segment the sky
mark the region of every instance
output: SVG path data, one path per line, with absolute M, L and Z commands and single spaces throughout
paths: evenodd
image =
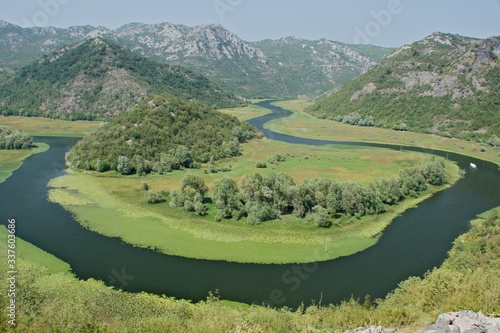
M 0 0 L 0 19 L 23 27 L 34 26 L 43 26 L 66 27 L 78 25 L 104 26 L 108 28 L 115 29 L 127 23 L 138 22 L 150 24 L 166 22 L 191 26 L 210 23 L 219 23 L 246 41 L 253 41 L 293 36 L 310 40 L 326 39 L 354 44 L 362 43 L 390 47 L 398 47 L 421 39 L 437 31 L 481 38 L 500 35 L 500 0 L 285 0 L 143 0 L 139 1 L 125 0 L 118 1 L 102 0 Z

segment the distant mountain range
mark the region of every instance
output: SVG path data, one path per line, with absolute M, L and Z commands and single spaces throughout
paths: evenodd
M 350 45 L 326 40 L 309 41 L 294 37 L 256 42 L 246 42 L 220 25 L 214 24 L 191 27 L 166 23 L 149 25 L 134 23 L 112 30 L 103 27 L 79 26 L 65 29 L 53 28 L 23 28 L 0 20 L 0 68 L 14 69 L 23 67 L 44 55 L 57 50 L 65 45 L 96 37 L 103 37 L 129 49 L 136 53 L 160 62 L 182 66 L 207 76 L 224 89 L 247 98 L 286 98 L 313 97 L 340 86 L 366 71 L 395 49 L 360 45 Z
M 366 119 L 371 116 L 370 121 L 379 126 L 397 128 L 476 140 L 484 139 L 494 135 L 500 136 L 500 37 L 478 39 L 443 33 L 435 33 L 420 41 L 400 48 L 380 63 L 320 101 L 307 111 L 321 118 L 328 118 L 348 122 Z
M 0 83 L 0 110 L 2 114 L 13 115 L 37 116 L 75 120 L 79 119 L 90 120 L 107 118 L 131 110 L 147 97 L 159 94 L 167 94 L 187 100 L 200 101 L 213 108 L 222 108 L 247 105 L 243 99 L 225 91 L 205 77 L 178 66 L 173 66 L 156 62 L 119 46 L 114 43 L 98 37 L 82 41 L 49 54 L 38 60 L 12 73 L 5 73 L 5 77 Z

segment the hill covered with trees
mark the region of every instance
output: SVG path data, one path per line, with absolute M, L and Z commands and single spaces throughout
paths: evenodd
M 240 143 L 253 138 L 257 135 L 257 131 L 249 125 L 238 120 L 234 117 L 220 113 L 199 102 L 187 102 L 175 97 L 157 96 L 141 103 L 137 108 L 113 118 L 109 123 L 96 132 L 86 137 L 74 146 L 68 155 L 68 161 L 76 168 L 100 171 L 116 170 L 123 174 L 130 174 L 135 172 L 140 175 L 153 171 L 160 174 L 182 168 L 198 168 L 199 163 L 212 161 L 240 154 Z
M 421 41 L 402 47 L 379 64 L 322 100 L 318 101 L 308 112 L 321 118 L 326 118 L 356 125 L 369 126 L 376 126 L 456 137 L 467 139 L 486 141 L 494 135 L 500 135 L 500 47 L 500 38 L 494 37 L 483 40 L 448 34 L 435 33 Z
M 247 104 L 244 100 L 223 90 L 203 76 L 190 71 L 181 67 L 158 63 L 136 54 L 102 38 L 96 38 L 65 47 L 17 71 L 13 78 L 0 81 L 0 112 L 4 115 L 38 116 L 72 120 L 87 120 L 102 119 L 128 111 L 136 106 L 147 97 L 158 94 L 170 94 L 184 99 L 202 102 L 214 108 L 232 107 Z

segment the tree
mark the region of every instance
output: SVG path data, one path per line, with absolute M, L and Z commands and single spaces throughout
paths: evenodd
M 181 166 L 187 168 L 189 168 L 193 160 L 192 158 L 191 151 L 186 147 L 182 145 L 179 145 L 175 151 L 174 157 L 177 163 Z
M 186 174 L 181 181 L 181 191 L 184 195 L 186 199 L 193 201 L 196 194 L 200 194 L 203 198 L 208 191 L 208 188 L 202 178 L 196 175 L 190 174 Z
M 324 228 L 329 227 L 332 225 L 329 221 L 329 217 L 328 210 L 318 205 L 314 207 L 313 208 L 313 218 L 315 223 L 318 227 L 322 227 Z
M 154 164 L 154 166 L 153 171 L 159 174 L 163 174 L 169 172 L 171 172 L 173 168 L 173 158 L 170 154 L 162 153 L 161 152 L 159 160 Z
M 102 161 L 101 159 L 97 159 L 95 163 L 95 170 L 99 172 L 104 172 L 110 170 L 110 166 L 108 162 L 106 161 Z
M 205 205 L 203 203 L 203 196 L 199 193 L 197 193 L 194 198 L 194 210 L 198 215 L 202 216 L 206 215 L 207 209 Z
M 493 134 L 488 140 L 486 143 L 491 146 L 494 147 L 500 147 L 500 138 L 497 137 L 497 135 Z
M 262 175 L 258 173 L 253 173 L 255 174 L 251 174 L 243 176 L 240 183 L 241 193 L 242 197 L 245 202 L 258 202 L 263 200 L 263 196 L 261 190 L 262 185 L 263 187 L 263 179 Z
M 431 185 L 438 186 L 443 185 L 446 181 L 446 172 L 444 164 L 442 162 L 435 160 L 427 163 L 422 166 L 422 174 L 427 182 Z
M 129 157 L 124 156 L 120 156 L 118 159 L 117 171 L 124 175 L 127 175 L 131 173 L 132 171 L 132 167 L 128 158 Z
M 181 192 L 180 194 L 179 191 L 173 190 L 172 190 L 170 194 L 171 194 L 171 199 L 170 206 L 173 207 L 180 207 L 184 206 L 184 204 L 185 200 Z
M 422 174 L 422 172 L 419 166 L 409 168 L 399 174 L 402 181 L 402 189 L 404 194 L 414 197 L 418 196 L 418 193 L 427 189 L 427 185 L 426 180 Z
M 342 190 L 341 185 L 335 182 L 332 182 L 328 190 L 328 193 L 326 199 L 326 207 L 329 213 L 332 214 L 342 211 Z
M 266 221 L 272 220 L 277 218 L 278 216 L 277 212 L 267 203 L 249 203 L 246 208 L 248 215 L 247 219 L 248 223 L 254 225 L 259 224 Z
M 12 149 L 28 149 L 32 147 L 33 142 L 33 138 L 26 133 L 17 130 L 13 131 L 9 129 L 3 131 L 0 127 L 0 149 L 5 149 L 9 150 Z
M 152 204 L 162 203 L 165 202 L 167 197 L 169 193 L 166 191 L 160 190 L 162 191 L 148 191 L 146 194 L 146 199 L 147 203 Z
M 293 213 L 298 217 L 303 217 L 305 213 L 305 210 L 300 192 L 300 188 L 299 187 L 295 185 L 296 186 L 292 186 L 287 189 L 287 194 L 290 200 L 293 207 Z
M 134 159 L 134 163 L 135 167 L 134 167 L 138 176 L 145 176 L 148 170 L 147 169 L 145 159 L 140 156 L 135 156 Z
M 289 191 L 288 190 L 290 187 L 295 186 L 295 182 L 293 180 L 290 176 L 283 173 L 270 173 L 270 174 L 263 176 L 263 186 L 261 189 L 267 202 L 271 204 L 274 209 L 282 213 L 286 211 L 292 204 L 290 197 L 288 195 Z
M 396 126 L 395 127 L 394 129 L 396 130 L 403 131 L 407 131 L 407 125 L 403 122 Z
M 213 199 L 218 210 L 218 215 L 217 213 L 216 219 L 223 218 L 232 218 L 230 217 L 240 218 L 243 214 L 244 208 L 239 198 L 239 190 L 236 181 L 227 176 L 225 176 L 220 180 L 214 183 L 213 188 Z
M 375 214 L 384 211 L 384 208 L 380 199 L 371 189 L 363 186 L 355 182 L 349 181 L 342 184 L 342 210 L 349 215 L 354 215 L 358 217 L 368 214 Z
M 377 180 L 376 179 L 372 186 L 377 193 L 382 202 L 386 204 L 392 205 L 397 203 L 401 201 L 405 197 L 404 193 L 402 189 L 402 182 L 398 176 L 397 178 Z

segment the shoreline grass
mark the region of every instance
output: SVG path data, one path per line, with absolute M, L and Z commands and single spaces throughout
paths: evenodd
M 23 161 L 31 155 L 47 151 L 51 147 L 44 143 L 35 142 L 33 148 L 20 150 L 0 150 L 0 184 L 10 177 L 14 171 L 18 169 L 23 163 Z
M 71 268 L 69 264 L 47 252 L 24 240 L 16 236 L 16 246 L 15 251 L 16 255 L 16 259 L 19 259 L 35 263 L 46 268 L 48 274 L 65 273 L 69 274 L 71 272 Z M 9 233 L 5 225 L 0 225 L 0 239 L 6 240 Z

